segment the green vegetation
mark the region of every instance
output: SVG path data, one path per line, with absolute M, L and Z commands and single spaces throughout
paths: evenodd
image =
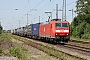
M 83 39 L 88 39 L 86 40 L 90 39 L 90 1 L 88 0 L 77 0 L 76 9 L 76 11 L 74 11 L 78 14 L 77 15 L 71 23 L 71 33 L 70 31 L 71 35 L 72 36 L 76 38 Z
M 3 29 L 1 25 L 0 26 L 0 34 L 1 34 Z
M 86 42 L 90 42 L 90 39 L 86 39 L 78 38 L 71 36 L 71 40 L 74 40 Z
M 22 54 L 28 51 L 29 50 L 24 49 L 24 47 L 22 48 L 25 50 L 23 50 L 19 48 L 10 48 L 9 51 L 10 55 L 15 56 L 13 57 L 18 57 L 19 59 L 20 60 L 28 60 L 24 54 Z
M 0 48 L 0 53 L 2 53 L 2 51 L 3 51 L 1 47 Z
M 17 45 L 14 47 L 12 47 L 7 50 L 3 51 L 3 55 L 8 56 L 12 56 L 16 57 L 20 60 L 28 60 L 28 55 L 31 55 L 27 53 L 29 53 L 27 49 L 24 48 L 22 44 L 14 43 Z
M 10 48 L 9 51 L 9 53 L 16 57 L 16 55 L 19 59 L 20 58 L 23 56 L 20 54 L 20 50 L 17 48 Z
M 9 40 L 9 42 L 10 43 L 6 45 L 10 45 L 10 47 L 7 49 L 5 50 L 1 49 L 6 47 L 1 47 L 0 45 L 0 55 L 7 56 L 12 56 L 16 57 L 20 60 L 28 60 L 28 56 L 29 56 L 31 55 L 27 53 L 29 53 L 27 49 L 23 47 L 23 45 L 19 43 L 18 42 L 17 40 L 13 39 L 12 35 L 8 33 L 4 33 L 0 34 L 0 43 L 4 42 L 2 41 L 7 41 L 3 43 L 7 43 L 8 43 Z M 16 38 L 17 38 L 17 37 L 16 36 Z M 13 42 L 13 40 L 14 40 L 14 41 Z M 4 45 L 5 44 L 3 44 L 3 45 Z M 12 45 L 13 46 L 11 46 L 11 45 Z
M 10 34 L 5 33 L 1 33 L 3 34 L 0 34 L 0 41 L 6 40 L 10 40 L 11 38 Z

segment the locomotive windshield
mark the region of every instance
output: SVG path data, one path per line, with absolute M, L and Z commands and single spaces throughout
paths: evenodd
M 61 27 L 61 23 L 56 23 L 56 28 L 60 28 Z
M 66 23 L 56 23 L 55 26 L 57 28 L 61 28 L 62 27 L 67 28 L 68 26 L 68 24 Z
M 68 27 L 67 23 L 62 23 L 62 27 Z

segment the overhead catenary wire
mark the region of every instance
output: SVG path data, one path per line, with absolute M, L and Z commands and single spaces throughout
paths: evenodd
M 38 7 L 44 0 L 41 1 L 41 2 L 37 4 L 34 8 Z
M 44 0 L 43 0 L 37 4 L 33 9 L 37 8 L 40 4 L 44 2 Z M 68 4 L 65 5 L 67 6 L 76 2 L 75 0 L 74 2 L 72 2 Z M 29 10 L 28 14 L 29 12 L 33 12 Z M 42 14 L 46 14 L 44 13 L 41 14 L 42 17 Z M 45 9 L 44 7 L 43 9 Z M 28 1 L 29 3 L 29 0 Z M 51 0 L 50 1 L 51 3 Z M 24 15 L 23 14 L 23 16 L 24 16 Z M 21 18 L 22 18 L 22 17 L 21 16 Z M 20 19 L 19 18 L 19 20 L 20 20 Z
M 51 4 L 50 3 L 50 1 L 46 4 L 44 4 L 46 5 L 41 8 L 40 7 L 40 11 L 41 11 L 45 10 L 50 7 L 50 5 L 54 4 L 53 3 L 55 0 L 52 2 L 51 3 Z M 43 16 L 45 13 L 45 11 L 43 12 L 44 13 L 40 12 L 40 16 Z M 48 7 L 47 8 L 47 6 L 48 6 Z M 43 7 L 44 7 L 44 8 L 43 9 Z M 37 14 L 37 13 L 36 12 L 36 14 Z M 37 16 L 37 18 L 38 18 L 38 17 Z
M 33 9 L 34 9 L 40 5 L 44 0 L 43 0 L 37 4 Z M 33 11 L 29 11 L 27 13 L 31 12 Z M 25 15 L 24 13 L 23 17 Z M 20 20 L 22 17 L 19 19 Z M 28 1 L 29 3 L 29 0 Z
M 74 1 L 68 4 L 66 4 L 66 7 L 76 2 L 77 1 Z M 54 9 L 54 11 L 55 11 L 55 10 Z M 53 11 L 52 10 L 52 12 L 53 12 Z M 43 12 L 43 14 L 44 14 L 44 13 Z M 42 15 L 42 14 L 41 13 L 41 15 Z M 66 16 L 66 15 L 65 14 L 65 16 Z M 65 19 L 66 19 L 66 18 L 65 17 Z
M 44 0 L 43 0 L 37 4 L 33 9 L 39 6 Z M 67 6 L 72 4 L 76 2 L 77 1 L 74 1 L 66 5 Z M 30 10 L 29 12 L 31 12 Z M 29 0 L 28 1 L 29 3 Z M 51 0 L 50 1 L 51 3 Z
M 76 2 L 77 1 L 74 1 L 66 5 L 67 6 L 72 4 Z

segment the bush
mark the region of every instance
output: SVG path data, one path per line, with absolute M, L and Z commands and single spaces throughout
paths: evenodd
M 72 37 L 73 33 L 75 27 L 71 25 L 70 28 L 70 34 Z
M 84 33 L 86 34 L 90 34 L 90 24 L 87 23 L 85 27 L 83 28 L 85 28 Z
M 86 25 L 88 24 L 86 22 L 84 22 L 80 24 L 77 27 L 73 28 L 73 31 L 72 34 L 74 37 L 82 38 L 82 35 L 84 35 L 86 31 L 87 32 L 88 30 L 86 30 Z M 88 28 L 87 29 L 88 29 Z
M 83 36 L 82 34 L 82 39 L 90 39 L 90 34 L 84 34 Z
M 0 35 L 2 32 L 2 26 L 0 24 Z

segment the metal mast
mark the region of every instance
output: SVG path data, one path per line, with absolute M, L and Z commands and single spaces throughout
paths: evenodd
M 58 19 L 58 4 L 56 4 L 56 19 Z
M 39 17 L 39 24 L 40 22 L 40 15 Z
M 62 13 L 62 20 L 66 20 L 66 0 L 63 0 L 63 4 L 62 9 L 63 10 Z
M 1 23 L 0 21 L 0 25 L 1 27 Z
M 66 0 L 65 1 L 65 21 L 66 19 Z
M 27 27 L 28 25 L 28 12 L 27 14 Z

